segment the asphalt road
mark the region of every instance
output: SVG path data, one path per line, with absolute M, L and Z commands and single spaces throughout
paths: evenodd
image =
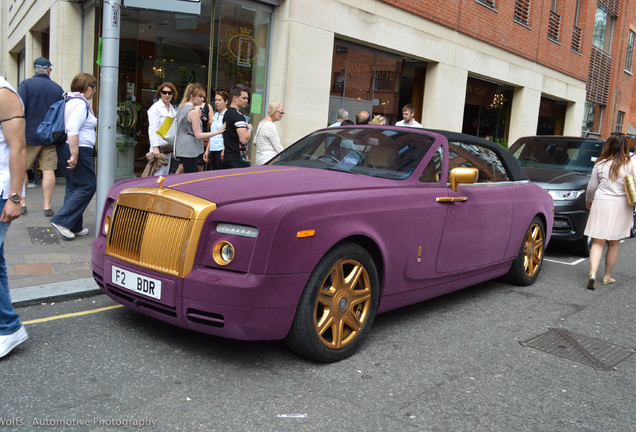
M 597 370 L 589 365 L 520 345 L 554 327 L 630 349 L 636 348 L 636 238 L 623 243 L 615 273 L 618 283 L 591 291 L 584 289 L 589 262 L 550 249 L 538 282 L 531 287 L 516 287 L 497 282 L 486 283 L 437 299 L 378 316 L 366 342 L 355 356 L 335 364 L 315 364 L 295 356 L 280 342 L 244 342 L 227 340 L 179 329 L 129 311 L 102 295 L 78 300 L 19 308 L 31 338 L 0 362 L 0 430 L 56 430 L 262 431 L 636 431 L 636 355 L 631 355 L 610 370 Z

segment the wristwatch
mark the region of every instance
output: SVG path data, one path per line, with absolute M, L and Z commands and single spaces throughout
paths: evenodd
M 21 199 L 21 195 L 18 193 L 14 193 L 10 195 L 10 200 L 15 203 L 20 203 Z

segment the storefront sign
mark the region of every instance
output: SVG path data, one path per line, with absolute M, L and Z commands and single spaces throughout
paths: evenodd
M 151 0 L 153 1 L 145 0 L 123 0 L 123 6 L 127 7 L 170 12 L 176 12 L 186 14 L 200 15 L 201 11 L 201 0 Z

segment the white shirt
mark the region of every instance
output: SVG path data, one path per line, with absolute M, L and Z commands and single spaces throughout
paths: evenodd
M 3 131 L 0 126 L 0 186 L 2 199 L 8 199 L 11 185 L 10 170 L 10 148 L 5 139 Z M 18 95 L 14 88 L 2 77 L 0 75 L 0 88 L 7 88 Z M 24 195 L 24 189 L 21 194 Z
M 176 118 L 176 112 L 174 107 L 170 104 L 168 109 L 160 98 L 149 108 L 147 112 L 149 124 L 148 131 L 150 146 L 150 151 L 152 151 L 154 147 L 161 146 L 167 144 L 156 132 L 161 126 L 166 117 Z
M 209 139 L 209 151 L 222 151 L 224 148 L 224 143 L 223 134 L 218 134 Z M 218 130 L 222 126 L 223 122 L 224 114 L 228 109 L 222 112 L 218 112 L 214 113 L 212 124 L 210 126 L 210 131 L 213 132 Z
M 413 119 L 412 120 L 410 123 L 407 123 L 403 120 L 398 121 L 395 125 L 395 126 L 412 127 L 417 127 L 422 128 L 422 125 L 418 122 Z
M 275 124 L 270 121 L 262 121 L 258 126 L 254 140 L 254 143 L 257 148 L 255 158 L 255 165 L 262 165 L 284 150 L 281 144 Z
M 68 136 L 79 135 L 79 147 L 85 147 L 94 148 L 96 141 L 96 133 L 97 119 L 88 105 L 88 102 L 81 93 L 74 92 L 67 95 L 76 99 L 69 99 L 65 106 L 65 130 Z

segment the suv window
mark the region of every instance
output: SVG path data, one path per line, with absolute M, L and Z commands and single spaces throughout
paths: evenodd
M 449 171 L 457 167 L 472 167 L 477 168 L 479 172 L 477 183 L 488 182 L 496 182 L 509 181 L 509 177 L 504 165 L 497 154 L 493 151 L 480 145 L 457 142 L 449 142 Z
M 535 137 L 518 140 L 510 149 L 514 156 L 522 167 L 536 167 L 578 171 L 591 172 L 596 161 L 600 155 L 604 144 L 602 140 L 587 139 L 583 138 L 577 139 L 549 138 Z

